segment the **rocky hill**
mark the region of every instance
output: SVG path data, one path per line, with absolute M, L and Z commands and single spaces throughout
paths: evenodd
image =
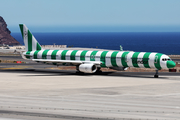
M 10 45 L 20 45 L 20 43 L 14 38 L 10 35 L 11 31 L 7 28 L 7 25 L 3 18 L 0 16 L 0 44 L 3 45 L 1 44 Z

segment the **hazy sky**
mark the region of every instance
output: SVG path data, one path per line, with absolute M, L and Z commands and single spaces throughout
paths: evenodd
M 180 0 L 0 0 L 0 15 L 4 18 L 8 25 L 8 28 L 13 32 L 19 32 L 18 24 L 22 23 L 26 24 L 31 31 L 36 32 L 180 32 Z

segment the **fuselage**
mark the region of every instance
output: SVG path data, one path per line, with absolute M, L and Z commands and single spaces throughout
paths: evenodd
M 58 60 L 63 60 L 82 61 L 99 61 L 103 63 L 99 66 L 102 67 L 126 67 L 145 68 L 154 68 L 158 70 L 163 69 L 167 69 L 175 67 L 175 64 L 167 55 L 159 53 L 149 52 L 140 52 L 120 51 L 91 51 L 83 50 L 85 51 L 77 50 L 39 50 L 35 51 L 28 51 L 23 54 L 29 59 L 39 59 Z

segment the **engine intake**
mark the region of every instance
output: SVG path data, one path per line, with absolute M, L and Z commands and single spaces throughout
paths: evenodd
M 78 70 L 85 73 L 95 73 L 97 69 L 96 65 L 92 64 L 81 64 L 80 66 L 79 64 Z

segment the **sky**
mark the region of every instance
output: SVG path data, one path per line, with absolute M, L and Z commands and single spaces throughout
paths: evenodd
M 20 32 L 18 24 L 22 23 L 25 24 L 31 31 L 36 32 L 180 32 L 180 0 L 0 0 L 0 14 L 5 20 L 11 32 Z

